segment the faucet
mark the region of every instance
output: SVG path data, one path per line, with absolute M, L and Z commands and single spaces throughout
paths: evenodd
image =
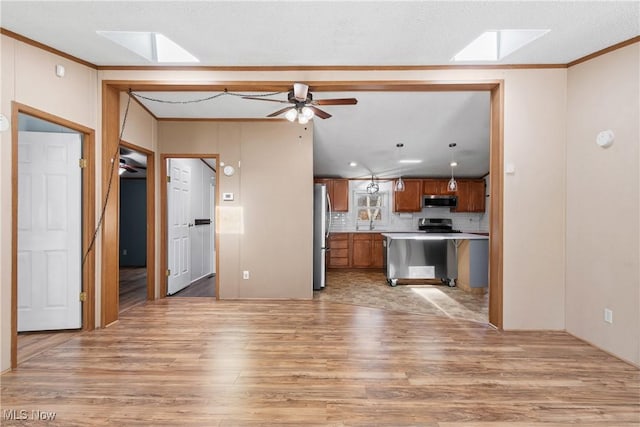
M 374 230 L 375 227 L 373 223 L 373 219 L 370 219 L 369 230 Z

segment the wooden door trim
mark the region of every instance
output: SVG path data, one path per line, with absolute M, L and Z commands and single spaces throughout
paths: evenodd
M 168 286 L 168 277 L 166 273 L 168 269 L 168 229 L 167 204 L 168 200 L 167 193 L 167 160 L 172 158 L 179 159 L 215 159 L 217 166 L 219 165 L 219 155 L 210 153 L 206 154 L 180 153 L 161 153 L 160 158 L 160 212 L 161 221 L 160 228 L 160 275 L 161 279 L 160 294 L 160 298 L 167 298 Z M 215 247 L 216 257 L 215 262 L 216 266 L 215 295 L 216 300 L 219 300 L 219 276 L 219 228 L 218 224 L 219 200 L 219 173 L 221 167 L 216 167 L 215 172 L 216 179 L 215 194 L 215 215 L 214 219 L 215 233 Z
M 504 191 L 503 182 L 504 146 L 503 141 L 504 119 L 504 82 L 500 81 L 491 91 L 490 96 L 490 178 L 489 205 L 490 209 L 489 220 L 490 225 L 489 256 L 489 323 L 501 330 L 503 329 L 503 209 Z
M 118 169 L 115 164 L 120 145 L 120 90 L 116 88 L 103 83 L 102 90 L 102 157 L 101 201 L 102 209 L 101 238 L 101 317 L 100 326 L 103 328 L 117 321 L 119 316 L 119 202 L 118 198 L 119 188 Z
M 147 294 L 146 299 L 150 301 L 156 299 L 155 286 L 155 153 L 145 148 L 121 139 L 120 146 L 134 150 L 145 155 L 147 160 L 146 179 L 146 284 Z
M 306 82 L 316 91 L 453 91 L 489 91 L 491 96 L 490 107 L 490 173 L 491 177 L 490 208 L 490 224 L 489 323 L 502 330 L 503 325 L 503 175 L 504 81 L 499 79 L 490 80 L 476 80 L 454 81 L 429 80 L 351 81 L 318 81 Z M 293 81 L 226 81 L 192 82 L 161 80 L 103 80 L 103 95 L 106 89 L 117 92 L 130 90 L 165 91 L 220 91 L 224 90 L 235 91 L 288 91 Z M 111 102 L 103 96 L 103 147 L 105 133 L 118 133 L 119 114 L 116 107 L 115 119 L 107 123 L 108 115 L 104 107 Z M 219 295 L 219 281 L 216 279 L 216 295 Z M 164 276 L 166 265 L 162 265 L 162 275 Z M 161 179 L 161 187 L 166 185 Z
M 18 302 L 17 287 L 17 278 L 18 198 L 18 140 L 19 134 L 18 117 L 20 113 L 26 114 L 73 130 L 83 135 L 81 144 L 83 157 L 86 161 L 86 166 L 82 170 L 81 210 L 82 219 L 82 256 L 86 256 L 85 262 L 82 267 L 82 291 L 86 293 L 86 299 L 82 306 L 82 331 L 89 331 L 95 329 L 95 246 L 92 240 L 95 224 L 95 131 L 88 127 L 20 103 L 13 101 L 11 122 L 12 148 L 11 172 L 12 178 L 12 200 L 11 215 L 12 219 L 11 244 L 11 369 L 17 368 L 17 306 Z

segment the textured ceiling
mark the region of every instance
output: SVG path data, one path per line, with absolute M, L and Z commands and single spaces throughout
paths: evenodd
M 434 65 L 451 64 L 450 58 L 486 29 L 551 29 L 549 33 L 531 45 L 495 63 L 502 64 L 565 63 L 639 35 L 640 2 L 530 1 L 513 2 L 499 1 L 384 1 L 372 2 L 350 1 L 140 1 L 82 1 L 68 2 L 2 1 L 1 5 L 1 25 L 5 28 L 97 65 L 151 65 L 148 61 L 97 35 L 95 30 L 146 31 L 161 32 L 198 57 L 203 65 L 234 66 L 319 65 Z
M 107 1 L 43 2 L 3 0 L 0 4 L 0 24 L 4 28 L 99 66 L 149 66 L 154 64 L 97 35 L 96 30 L 154 31 L 163 33 L 200 59 L 200 66 L 357 66 L 456 65 L 449 59 L 484 30 L 507 29 L 551 29 L 548 34 L 500 61 L 478 64 L 565 64 L 640 34 L 640 2 L 526 1 L 396 1 L 392 2 L 330 1 L 141 1 Z M 460 165 L 456 170 L 457 176 L 481 176 L 488 171 L 488 133 L 489 109 L 487 93 L 412 93 L 374 92 L 341 93 L 317 92 L 316 98 L 357 97 L 358 105 L 322 107 L 334 117 L 326 120 L 314 119 L 314 166 L 316 175 L 363 177 L 372 173 L 384 177 L 400 174 L 397 156 L 423 159 L 420 165 L 403 167 L 403 175 L 442 176 L 449 174 L 450 142 L 456 142 L 455 156 Z M 281 104 L 247 100 L 227 96 L 195 104 L 165 104 L 141 100 L 157 117 L 251 118 L 264 116 L 280 108 Z M 162 99 L 186 100 L 209 96 L 213 93 L 163 92 L 144 94 Z M 397 142 L 406 144 L 401 154 L 394 148 Z M 356 169 L 347 165 L 349 161 L 358 162 Z M 273 99 L 286 99 L 286 94 L 278 94 Z

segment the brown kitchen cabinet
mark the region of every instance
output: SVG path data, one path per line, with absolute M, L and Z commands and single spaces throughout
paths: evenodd
M 331 207 L 333 212 L 348 212 L 349 208 L 349 179 L 340 179 L 318 178 L 313 182 L 325 184 L 327 188 L 327 193 L 331 201 Z
M 457 180 L 458 190 L 455 194 L 458 196 L 457 208 L 450 210 L 453 212 L 485 212 L 485 183 L 484 179 L 462 179 Z
M 327 259 L 326 257 L 327 268 L 349 268 L 351 264 L 350 249 L 350 233 L 334 233 L 329 235 L 328 244 L 329 249 L 327 252 Z
M 385 239 L 381 234 L 378 233 L 373 235 L 372 242 L 372 259 L 371 268 L 385 268 L 385 250 L 386 252 Z
M 329 242 L 330 249 L 328 253 L 327 264 L 327 268 L 384 268 L 384 239 L 380 233 L 335 233 L 330 235 Z
M 404 182 L 405 186 L 405 190 L 401 192 L 394 192 L 394 212 L 420 212 L 422 209 L 422 192 L 423 188 L 422 184 L 422 180 L 416 179 L 405 179 Z
M 422 179 L 422 195 L 447 195 L 454 194 L 448 191 L 448 179 Z

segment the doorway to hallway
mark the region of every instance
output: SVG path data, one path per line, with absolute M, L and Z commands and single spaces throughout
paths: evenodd
M 166 186 L 162 194 L 166 196 L 166 204 L 162 205 L 164 222 L 163 229 L 166 244 L 162 252 L 165 261 L 167 275 L 165 296 L 199 296 L 216 297 L 216 238 L 215 229 L 217 156 L 195 155 L 190 156 L 164 155 L 162 161 L 167 178 L 163 182 Z

